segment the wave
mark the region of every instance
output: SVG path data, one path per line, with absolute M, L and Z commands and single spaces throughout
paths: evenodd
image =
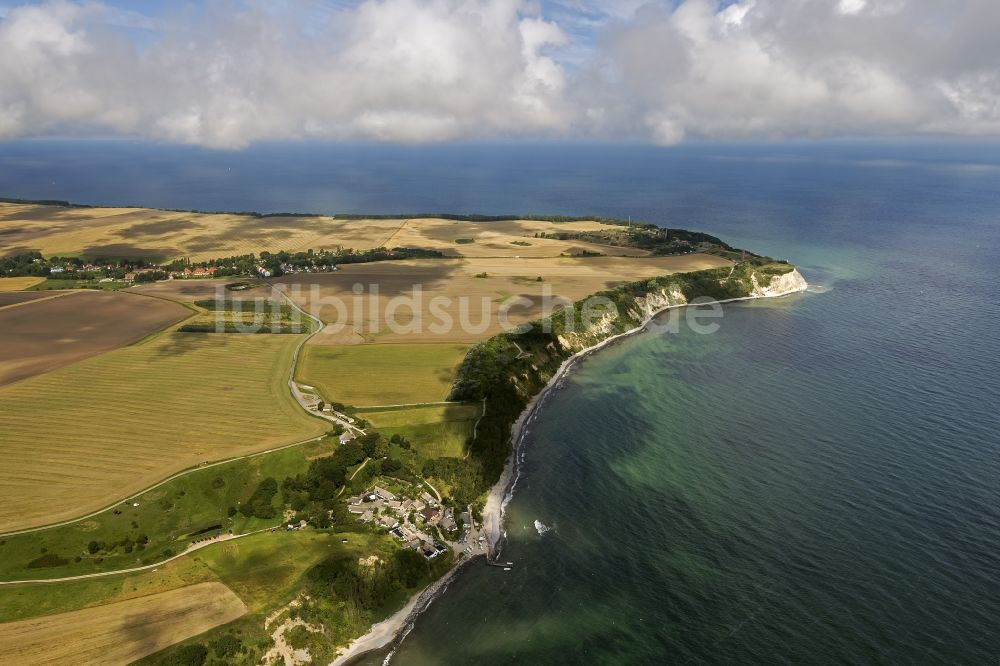
M 534 522 L 534 526 L 539 535 L 542 536 L 553 529 L 553 526 L 547 526 L 540 521 L 536 519 Z

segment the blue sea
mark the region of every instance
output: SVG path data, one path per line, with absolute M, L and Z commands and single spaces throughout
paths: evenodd
M 688 145 L 676 148 L 578 143 L 509 143 L 403 147 L 372 144 L 261 145 L 239 153 L 121 141 L 25 141 L 0 143 L 0 196 L 65 199 L 84 203 L 271 212 L 464 212 L 617 216 L 714 233 L 735 245 L 795 262 L 812 286 L 807 293 L 777 300 L 726 305 L 717 333 L 705 336 L 687 328 L 637 335 L 587 359 L 545 403 L 526 438 L 523 474 L 508 510 L 508 570 L 468 566 L 398 645 L 363 659 L 363 663 L 426 664 L 653 664 L 900 663 L 997 664 L 1000 647 L 1000 143 L 930 141 Z M 552 529 L 539 535 L 536 520 Z

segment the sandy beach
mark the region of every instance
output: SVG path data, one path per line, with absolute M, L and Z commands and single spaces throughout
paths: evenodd
M 405 606 L 388 618 L 372 626 L 368 632 L 339 650 L 337 657 L 329 666 L 339 666 L 350 663 L 354 659 L 368 652 L 386 647 L 422 612 L 443 592 L 462 567 L 478 559 L 479 555 L 458 561 L 446 574 L 413 596 Z

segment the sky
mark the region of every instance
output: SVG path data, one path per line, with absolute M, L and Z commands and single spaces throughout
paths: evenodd
M 232 150 L 263 141 L 358 139 L 410 143 L 479 139 L 629 140 L 668 145 L 694 140 L 774 140 L 803 138 L 1000 135 L 1000 2 L 993 0 L 523 0 L 52 0 L 39 2 L 0 1 L 0 137 L 134 137 Z

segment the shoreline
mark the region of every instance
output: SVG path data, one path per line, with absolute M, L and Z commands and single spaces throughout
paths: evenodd
M 478 555 L 458 561 L 441 577 L 413 595 L 402 608 L 389 617 L 373 625 L 368 632 L 352 641 L 345 647 L 339 649 L 337 657 L 331 662 L 329 666 L 344 666 L 350 664 L 367 653 L 384 648 L 395 641 L 405 638 L 417 617 L 441 595 L 463 567 L 479 559 Z
M 529 402 L 512 426 L 510 435 L 511 449 L 499 479 L 490 489 L 483 512 L 482 526 L 487 538 L 488 549 L 485 558 L 494 562 L 501 552 L 506 533 L 503 526 L 507 505 L 512 498 L 520 475 L 524 438 L 527 433 L 527 427 L 552 391 L 577 363 L 609 345 L 645 331 L 652 320 L 664 312 L 674 309 L 688 307 L 690 303 L 679 303 L 660 308 L 652 312 L 637 326 L 627 331 L 609 337 L 596 344 L 578 351 L 565 360 L 553 376 Z M 404 607 L 388 618 L 372 626 L 368 632 L 352 641 L 329 666 L 347 666 L 362 655 L 385 647 L 393 642 L 405 638 L 417 617 L 443 592 L 462 568 L 480 557 L 476 556 L 458 562 L 444 575 L 413 596 Z M 799 286 L 777 292 L 723 300 L 714 302 L 720 304 L 782 297 L 806 291 L 808 285 L 796 269 L 794 273 L 802 280 Z
M 627 331 L 609 337 L 596 344 L 578 351 L 564 361 L 550 380 L 531 400 L 511 428 L 511 451 L 499 480 L 491 487 L 483 513 L 483 526 L 486 531 L 489 549 L 487 557 L 492 560 L 499 556 L 505 534 L 503 527 L 506 506 L 512 498 L 520 473 L 520 456 L 527 425 L 532 421 L 550 393 L 577 363 L 613 343 L 643 332 L 656 317 L 669 310 L 689 307 L 689 302 L 663 306 L 652 312 L 637 326 Z M 793 272 L 803 279 L 799 286 L 774 293 L 728 299 L 713 302 L 720 304 L 782 297 L 807 291 L 808 285 L 796 268 Z

